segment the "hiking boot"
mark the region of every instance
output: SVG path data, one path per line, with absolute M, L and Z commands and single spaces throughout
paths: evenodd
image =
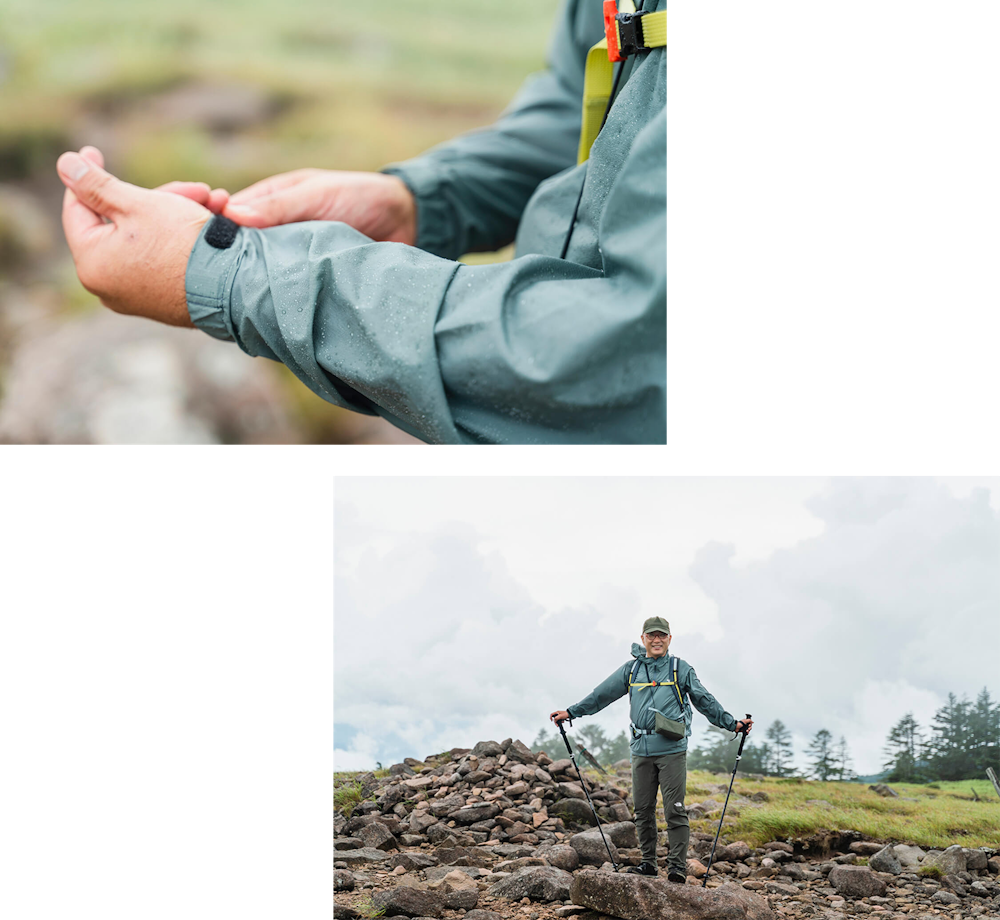
M 685 884 L 687 879 L 686 874 L 676 869 L 672 869 L 668 873 L 667 877 L 669 882 L 681 884 Z
M 658 869 L 656 865 L 648 862 L 642 862 L 639 866 L 628 867 L 625 872 L 648 876 L 658 876 Z

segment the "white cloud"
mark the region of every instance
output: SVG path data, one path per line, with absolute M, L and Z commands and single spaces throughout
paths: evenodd
M 835 480 L 808 504 L 825 522 L 824 532 L 740 570 L 731 564 L 732 548 L 713 543 L 700 552 L 691 573 L 707 595 L 715 600 L 732 666 L 718 683 L 723 693 L 746 695 L 766 724 L 778 717 L 800 737 L 811 737 L 821 726 L 846 737 L 860 772 L 879 770 L 886 730 L 909 710 L 925 722 L 950 691 L 971 696 L 995 678 L 1000 652 L 1000 522 L 984 491 L 974 491 L 962 499 L 932 480 Z M 711 647 L 697 638 L 693 644 L 696 660 L 709 652 Z
M 638 479 L 339 480 L 336 527 L 335 708 L 337 724 L 354 726 L 376 741 L 374 750 L 340 742 L 343 749 L 384 761 L 512 736 L 530 743 L 552 710 L 576 702 L 625 661 L 644 617 L 664 612 L 675 630 L 674 651 L 692 663 L 708 689 L 736 716 L 752 711 L 762 731 L 777 717 L 792 730 L 799 754 L 819 727 L 846 737 L 860 772 L 878 771 L 887 728 L 909 710 L 925 725 L 949 691 L 974 695 L 996 672 L 1000 610 L 1000 524 L 989 494 L 976 487 L 925 480 L 696 480 Z M 628 724 L 624 699 L 592 719 L 614 736 Z

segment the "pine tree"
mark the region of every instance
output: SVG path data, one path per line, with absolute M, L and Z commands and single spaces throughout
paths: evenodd
M 822 729 L 817 732 L 809 746 L 808 753 L 814 757 L 810 763 L 811 770 L 815 778 L 822 781 L 830 779 L 835 774 L 835 763 L 831 747 L 832 737 L 831 733 L 826 729 Z
M 745 745 L 740 764 L 741 773 L 769 775 L 774 755 L 769 744 L 765 743 L 757 745 L 748 740 Z M 728 769 L 732 771 L 732 763 Z M 735 763 L 735 756 L 732 762 Z
M 603 729 L 598 725 L 592 723 L 583 726 L 576 732 L 580 741 L 577 746 L 587 749 L 600 763 L 607 763 L 604 751 L 608 745 L 609 741 Z
M 965 779 L 977 775 L 971 749 L 970 702 L 964 697 L 960 702 L 954 693 L 949 693 L 947 703 L 936 712 L 931 729 L 933 734 L 928 744 L 930 768 L 936 778 L 948 781 Z
M 855 775 L 851 758 L 849 752 L 845 737 L 842 735 L 839 741 L 834 748 L 833 757 L 835 768 L 835 778 L 840 781 L 850 781 L 854 779 Z
M 970 734 L 970 751 L 973 767 L 977 775 L 983 775 L 988 767 L 992 766 L 995 771 L 1000 771 L 1000 704 L 994 704 L 985 686 L 978 696 L 969 716 Z
M 922 753 L 923 741 L 920 728 L 910 711 L 890 730 L 884 752 L 887 758 L 882 768 L 890 771 L 886 781 L 893 782 L 921 782 L 924 778 L 917 766 Z
M 792 760 L 793 756 L 790 733 L 780 720 L 775 720 L 767 730 L 766 736 L 771 743 L 770 747 L 771 757 L 768 773 L 779 777 L 788 776 L 792 773 Z
M 739 744 L 739 738 L 733 738 L 730 733 L 711 725 L 709 731 L 715 736 L 715 740 L 687 752 L 687 770 L 704 770 L 717 773 L 731 772 Z M 748 755 L 746 746 L 744 752 L 744 759 Z

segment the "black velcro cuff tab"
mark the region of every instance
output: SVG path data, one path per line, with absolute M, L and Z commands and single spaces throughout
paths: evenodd
M 236 237 L 239 225 L 224 216 L 215 215 L 207 226 L 204 237 L 205 241 L 215 248 L 222 249 L 230 248 Z

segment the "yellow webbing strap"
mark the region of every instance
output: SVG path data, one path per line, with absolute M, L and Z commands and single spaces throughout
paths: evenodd
M 642 689 L 647 687 L 668 686 L 674 686 L 683 713 L 684 708 L 683 699 L 678 688 L 677 671 L 677 660 L 675 657 L 674 662 L 674 681 L 652 682 L 639 683 L 630 681 L 628 687 L 633 688 Z
M 586 62 L 582 114 L 582 123 L 578 156 L 578 164 L 588 159 L 590 149 L 601 129 L 602 121 L 612 89 L 613 77 L 613 65 L 608 58 L 606 37 L 593 46 L 588 53 Z M 667 15 L 666 10 L 645 15 L 642 20 L 643 39 L 646 46 L 651 47 L 667 46 Z

